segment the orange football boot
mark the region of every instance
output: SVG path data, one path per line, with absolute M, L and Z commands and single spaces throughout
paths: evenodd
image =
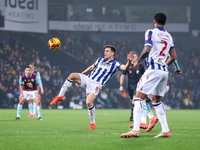
M 148 124 L 144 123 L 141 122 L 140 124 L 140 128 L 145 129 L 149 128 L 148 127 Z M 131 123 L 130 128 L 133 128 L 134 126 L 134 124 L 132 124 Z
M 91 123 L 88 130 L 94 130 L 96 127 L 96 123 Z
M 132 130 L 126 133 L 121 134 L 120 137 L 124 138 L 135 137 L 139 137 L 140 135 L 140 131 L 134 131 Z
M 153 137 L 155 138 L 168 137 L 171 137 L 171 132 L 169 131 L 166 133 L 164 133 L 162 132 L 156 136 Z
M 157 122 L 158 121 L 158 117 L 156 116 L 155 116 L 149 120 L 149 125 L 146 131 L 148 132 L 152 130 Z
M 60 97 L 56 96 L 55 96 L 54 100 L 50 103 L 50 105 L 54 105 L 58 103 L 59 101 L 63 101 L 65 98 L 65 96 Z

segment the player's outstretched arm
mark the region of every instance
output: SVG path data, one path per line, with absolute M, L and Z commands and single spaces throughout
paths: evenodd
M 95 68 L 94 64 L 90 66 L 81 73 L 84 74 L 85 74 L 90 72 L 94 70 Z
M 146 58 L 151 50 L 151 47 L 147 46 L 146 45 L 143 49 L 139 58 L 134 64 L 134 68 L 137 69 L 139 68 L 139 65 L 142 61 L 143 60 Z
M 127 60 L 128 60 L 126 64 L 127 65 L 121 65 L 120 68 L 122 70 L 128 70 L 130 66 L 134 56 L 134 52 L 132 50 L 127 56 Z

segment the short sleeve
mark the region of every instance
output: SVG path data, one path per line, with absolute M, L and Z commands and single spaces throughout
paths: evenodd
M 147 46 L 152 47 L 152 33 L 154 33 L 150 30 L 147 30 L 145 33 L 145 42 L 144 46 Z
M 20 75 L 19 80 L 19 84 L 24 84 L 23 80 L 22 79 Z
M 171 37 L 172 39 L 172 43 L 170 49 L 171 49 L 175 48 L 173 38 Z
M 126 75 L 128 71 L 126 70 L 122 70 L 122 74 L 125 75 Z
M 121 63 L 120 62 L 116 62 L 116 66 L 117 70 L 122 70 L 120 69 Z
M 35 79 L 36 84 L 39 84 L 39 79 L 40 81 L 38 74 Z

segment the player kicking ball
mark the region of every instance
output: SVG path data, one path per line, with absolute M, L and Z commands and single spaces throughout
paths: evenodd
M 93 104 L 93 102 L 101 89 L 103 85 L 104 86 L 114 74 L 116 71 L 121 70 L 127 70 L 130 66 L 133 59 L 133 52 L 130 52 L 127 56 L 127 63 L 124 65 L 116 61 L 115 58 L 116 49 L 114 46 L 110 45 L 106 45 L 105 47 L 104 54 L 104 58 L 98 58 L 95 63 L 90 66 L 85 70 L 81 73 L 71 73 L 66 80 L 61 89 L 58 96 L 56 96 L 54 100 L 50 103 L 50 105 L 54 105 L 61 101 L 65 99 L 65 94 L 70 87 L 71 87 L 73 82 L 77 84 L 81 87 L 86 87 L 86 95 L 87 93 L 86 103 L 88 110 L 90 121 L 91 122 L 89 128 L 89 130 L 93 130 L 96 128 L 95 115 L 95 107 Z M 84 75 L 88 73 L 90 73 L 88 76 Z
M 29 66 L 28 65 L 25 69 L 25 73 L 20 76 L 19 80 L 20 94 L 19 98 L 19 102 L 17 106 L 17 116 L 15 120 L 20 120 L 21 111 L 25 100 L 34 99 L 36 98 L 38 102 L 37 103 L 38 116 L 38 120 L 42 120 L 41 115 L 41 104 L 39 99 L 37 99 L 39 96 L 40 85 L 39 84 L 39 80 L 36 74 L 31 73 L 31 67 Z

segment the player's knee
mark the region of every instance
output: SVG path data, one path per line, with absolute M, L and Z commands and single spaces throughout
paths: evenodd
M 36 99 L 38 100 L 35 102 L 37 106 L 40 106 L 41 103 L 40 100 Z
M 89 102 L 86 102 L 86 106 L 89 108 L 90 107 L 92 107 L 93 103 Z
M 23 99 L 22 101 L 21 99 L 19 102 L 20 105 L 23 105 L 24 103 Z
M 72 80 L 75 79 L 76 73 L 71 73 L 68 78 Z
M 33 100 L 28 100 L 28 102 L 29 104 L 33 102 Z

